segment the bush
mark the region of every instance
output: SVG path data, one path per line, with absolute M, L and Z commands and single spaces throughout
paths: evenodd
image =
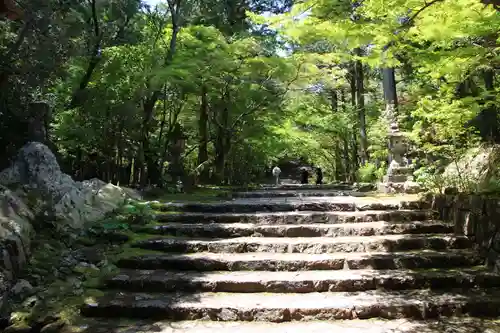
M 377 168 L 377 166 L 373 163 L 369 162 L 359 168 L 357 174 L 357 178 L 360 182 L 364 182 L 368 183 L 375 182 L 381 180 L 386 171 L 385 164 L 383 162 L 381 166 Z

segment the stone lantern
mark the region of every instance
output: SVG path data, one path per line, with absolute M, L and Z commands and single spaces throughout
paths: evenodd
M 388 141 L 389 159 L 390 161 L 387 173 L 383 178 L 383 181 L 378 186 L 379 191 L 386 193 L 414 193 L 419 192 L 420 188 L 418 184 L 413 181 L 413 168 L 408 165 L 407 161 L 404 157 L 408 150 L 407 139 L 403 132 L 400 131 L 394 115 L 394 104 L 387 104 L 384 116 L 388 120 L 389 126 Z

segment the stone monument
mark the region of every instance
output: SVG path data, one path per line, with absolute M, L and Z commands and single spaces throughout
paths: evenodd
M 408 161 L 405 156 L 408 150 L 408 144 L 406 136 L 400 130 L 397 121 L 396 112 L 397 102 L 395 81 L 393 68 L 387 68 L 383 70 L 384 84 L 384 97 L 386 101 L 386 108 L 383 115 L 389 125 L 388 139 L 389 161 L 389 165 L 387 173 L 383 178 L 382 182 L 378 184 L 378 191 L 385 193 L 419 193 L 420 187 L 417 183 L 413 181 L 413 167 L 409 165 Z

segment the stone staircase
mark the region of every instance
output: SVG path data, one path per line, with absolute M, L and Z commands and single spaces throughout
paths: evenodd
M 363 323 L 359 331 L 394 332 L 390 330 L 370 330 L 377 325 L 360 319 L 388 319 L 398 327 L 400 318 L 421 319 L 462 316 L 491 317 L 500 315 L 500 277 L 481 266 L 481 260 L 468 238 L 454 235 L 451 223 L 435 220 L 435 214 L 413 197 L 369 197 L 361 195 L 297 197 L 297 188 L 282 190 L 291 193 L 289 198 L 257 195 L 251 199 L 245 198 L 219 203 L 165 204 L 157 217 L 158 225 L 142 227 L 139 231 L 152 236 L 133 243 L 134 247 L 158 252 L 119 260 L 120 273 L 105 281 L 106 296 L 87 302 L 82 308 L 82 314 L 89 317 L 115 317 L 179 321 L 202 320 L 232 322 L 253 322 L 237 329 L 247 332 L 265 329 L 293 333 L 295 321 L 313 321 L 325 331 L 349 327 L 349 323 Z M 188 325 L 192 329 L 164 331 L 169 332 L 221 332 L 222 327 L 196 329 Z M 259 328 L 267 322 L 282 323 L 277 326 Z M 337 325 L 339 319 L 347 320 L 342 327 Z M 305 324 L 296 323 L 298 331 Z M 414 332 L 427 332 L 421 327 Z M 318 321 L 329 321 L 320 325 Z

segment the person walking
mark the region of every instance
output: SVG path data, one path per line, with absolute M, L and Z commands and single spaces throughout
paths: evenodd
M 309 175 L 309 173 L 306 167 L 303 167 L 301 170 L 301 184 L 308 184 L 309 180 L 308 181 Z
M 319 166 L 317 169 L 316 167 L 316 185 L 322 185 L 323 175 L 322 170 Z
M 277 166 L 275 166 L 272 171 L 272 173 L 275 179 L 275 185 L 278 186 L 279 186 L 280 182 L 279 178 L 281 171 L 281 169 Z

